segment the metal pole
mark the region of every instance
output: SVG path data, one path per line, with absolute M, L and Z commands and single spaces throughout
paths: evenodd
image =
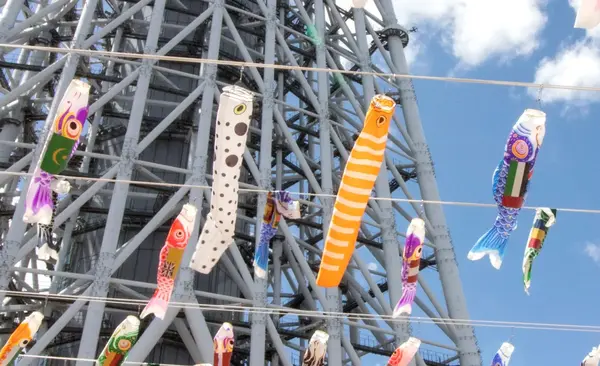
M 447 227 L 441 204 L 424 204 L 424 210 L 435 231 L 432 235 L 437 248 L 435 251 L 438 270 L 449 312 L 450 318 L 468 319 L 469 316 L 451 240 Z M 412 80 L 402 78 L 397 81 L 400 85 L 399 90 L 402 102 L 402 109 L 408 131 L 413 141 L 412 151 L 417 162 L 416 167 L 421 196 L 425 200 L 436 201 L 440 200 L 432 162 L 420 118 Z M 455 325 L 460 351 L 460 363 L 464 366 L 479 366 L 482 362 L 479 350 L 477 346 L 473 328 L 468 325 Z M 399 72 L 403 74 L 409 73 L 403 45 L 400 37 L 392 33 L 388 38 L 390 53 L 392 59 Z M 394 7 L 391 0 L 379 0 L 386 11 L 381 13 L 386 26 L 390 29 L 401 29 L 397 22 L 394 11 Z
M 4 39 L 8 33 L 10 29 L 14 27 L 17 17 L 20 12 L 21 8 L 23 4 L 22 0 L 8 0 L 4 5 L 2 9 L 2 13 L 0 15 L 0 40 Z
M 0 249 L 0 289 L 6 289 L 10 278 L 10 274 L 8 270 L 15 262 L 15 258 L 20 245 L 20 239 L 25 231 L 26 224 L 22 220 L 25 210 L 25 205 L 27 189 L 23 189 L 21 193 L 19 202 L 16 207 L 12 223 L 9 229 L 4 242 L 4 246 Z M 54 64 L 59 66 L 63 59 L 65 64 L 58 84 L 53 102 L 48 112 L 48 116 L 40 135 L 40 140 L 45 142 L 51 130 L 53 120 L 58 108 L 58 105 L 75 73 L 77 65 L 79 60 L 79 56 L 70 54 Z M 96 5 L 98 0 L 88 0 L 84 5 L 78 25 L 75 31 L 74 37 L 73 48 L 78 48 L 87 33 L 90 26 Z M 32 174 L 44 148 L 45 143 L 41 143 L 36 146 L 33 158 L 28 172 Z M 21 85 L 22 86 L 30 82 L 51 69 L 51 66 Z M 30 182 L 30 177 L 26 177 L 23 187 L 28 187 Z M 0 292 L 0 304 L 3 300 L 6 294 Z M 50 78 L 53 73 L 49 73 L 41 78 Z M 7 96 L 0 101 L 0 104 L 4 103 Z M 10 94 L 16 91 L 20 87 L 16 87 Z
M 264 85 L 262 109 L 259 171 L 260 177 L 258 184 L 262 190 L 270 190 L 272 186 L 271 181 L 271 168 L 273 136 L 273 118 L 275 90 L 274 68 L 265 68 L 264 73 Z M 258 312 L 251 315 L 251 343 L 250 366 L 263 366 L 265 362 L 266 333 L 265 326 L 266 313 Z M 265 26 L 264 57 L 265 64 L 275 64 L 276 24 L 276 12 L 277 0 L 267 0 L 268 16 Z M 268 271 L 265 278 L 255 277 L 253 298 L 256 306 L 264 308 L 267 303 Z M 261 239 L 262 215 L 265 209 L 267 198 L 267 193 L 258 193 L 258 200 L 255 229 L 255 244 L 257 247 Z
M 98 297 L 106 296 L 108 289 L 108 278 L 110 277 L 120 232 L 120 228 L 123 218 L 127 195 L 129 188 L 129 183 L 119 181 L 130 180 L 133 169 L 133 161 L 137 156 L 136 149 L 143 117 L 145 103 L 152 74 L 152 69 L 149 61 L 145 58 L 142 64 L 127 130 L 123 143 L 120 166 L 115 185 L 100 251 L 96 265 L 96 273 L 97 277 L 90 287 L 92 295 Z M 87 312 L 77 358 L 87 359 L 96 357 L 96 350 L 99 331 L 102 323 L 105 303 L 101 302 L 91 302 Z M 155 0 L 152 13 L 144 54 L 155 54 L 162 27 L 163 16 L 166 0 Z M 85 362 L 77 361 L 77 366 L 84 366 Z
M 380 209 L 380 224 L 382 224 L 382 240 L 384 255 L 384 263 L 388 280 L 389 296 L 390 305 L 393 308 L 400 298 L 402 294 L 402 283 L 396 279 L 401 278 L 401 264 L 399 248 L 399 244 L 396 238 L 396 226 L 393 207 L 390 201 L 386 200 L 378 201 Z M 359 55 L 362 71 L 371 71 L 369 56 L 369 49 L 366 36 L 365 19 L 365 13 L 363 8 L 354 8 L 357 39 L 360 51 Z M 391 197 L 387 171 L 386 161 L 384 160 L 375 183 L 375 189 L 378 197 Z M 364 94 L 364 109 L 368 108 L 368 105 L 375 94 L 374 81 L 372 75 L 365 75 L 362 79 L 363 90 Z M 408 323 L 393 322 L 393 326 L 396 331 L 396 343 L 401 345 L 408 337 Z

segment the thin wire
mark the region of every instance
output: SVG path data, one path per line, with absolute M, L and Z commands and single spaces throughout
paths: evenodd
M 62 175 L 55 175 L 55 177 L 60 178 L 73 180 L 102 182 L 113 183 L 123 183 L 150 186 L 189 188 L 212 189 L 211 186 L 162 182 L 143 181 L 119 179 L 86 177 Z M 496 208 L 498 204 L 492 203 L 483 203 L 460 201 L 443 201 L 386 197 L 370 197 L 369 200 L 381 201 L 404 202 L 414 202 L 422 204 L 435 204 L 470 207 L 485 207 Z M 291 195 L 302 197 L 323 197 L 336 198 L 337 194 L 315 193 L 301 192 L 285 191 Z M 564 212 L 600 214 L 600 209 L 557 208 L 558 211 Z M 280 192 L 275 190 L 268 190 L 256 188 L 239 188 L 239 193 L 259 193 Z M 23 176 L 32 176 L 34 173 L 19 172 L 0 171 L 0 175 Z M 524 206 L 520 209 L 532 210 L 536 210 L 541 206 Z
M 96 363 L 97 359 L 92 359 L 73 357 L 52 356 L 46 355 L 32 355 L 26 353 L 24 354 L 18 355 L 23 358 L 47 359 L 51 360 L 72 361 L 79 361 Z M 152 365 L 158 363 L 136 362 L 124 360 L 119 364 L 142 365 Z M 187 366 L 189 365 L 177 364 L 159 363 L 160 366 Z
M 352 75 L 372 76 L 384 79 L 392 78 L 405 79 L 415 79 L 463 83 L 534 88 L 560 89 L 582 91 L 600 91 L 600 87 L 591 87 L 570 85 L 550 84 L 484 79 L 431 76 L 407 74 L 383 73 L 368 71 L 362 71 L 344 70 L 325 68 L 275 64 L 268 64 L 252 62 L 225 60 L 197 58 L 190 57 L 170 56 L 151 54 L 144 54 L 96 50 L 69 49 L 32 45 L 27 45 L 5 44 L 0 43 L 0 47 L 19 49 L 25 49 L 68 54 L 68 53 L 77 54 L 90 57 L 99 56 L 106 56 L 129 58 L 158 60 L 162 61 L 207 64 L 223 65 L 243 67 L 270 68 L 282 70 L 293 70 L 336 73 Z
M 542 330 L 600 333 L 600 326 L 575 325 L 571 324 L 523 322 L 484 320 L 454 319 L 446 318 L 407 316 L 401 316 L 394 318 L 390 315 L 366 313 L 350 313 L 282 308 L 254 307 L 232 304 L 197 304 L 186 302 L 170 301 L 169 306 L 207 311 L 230 312 L 255 314 L 307 316 L 315 318 L 361 320 L 380 320 L 398 323 L 411 321 L 412 323 L 429 324 L 435 324 L 440 323 L 456 325 L 465 325 L 483 327 Z M 139 303 L 146 304 L 147 300 L 124 298 L 95 297 L 84 295 L 72 295 L 50 294 L 35 292 L 0 290 L 8 296 L 15 295 L 42 295 L 48 299 L 63 300 L 82 300 L 92 302 L 100 302 L 108 304 L 119 304 L 134 305 Z

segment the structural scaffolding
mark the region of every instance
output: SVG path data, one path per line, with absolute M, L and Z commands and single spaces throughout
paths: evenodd
M 319 328 L 329 332 L 328 365 L 361 365 L 361 357 L 370 354 L 388 356 L 413 333 L 424 341 L 413 365 L 481 365 L 481 359 L 472 326 L 447 323 L 445 319 L 469 319 L 451 240 L 440 204 L 370 201 L 353 258 L 339 288 L 323 290 L 315 284 L 323 238 L 332 213 L 334 195 L 372 95 L 388 92 L 398 103 L 382 170 L 376 182 L 375 196 L 440 201 L 436 179 L 420 119 L 413 85 L 409 79 L 379 80 L 372 76 L 191 63 L 58 53 L 40 49 L 2 48 L 0 63 L 0 164 L 2 193 L 0 197 L 0 298 L 3 302 L 1 334 L 11 334 L 16 320 L 37 309 L 47 317 L 29 354 L 72 357 L 94 360 L 117 324 L 128 314 L 138 314 L 140 305 L 88 300 L 92 298 L 149 299 L 155 286 L 158 255 L 171 221 L 187 201 L 201 208 L 189 245 L 194 247 L 209 207 L 206 187 L 211 184 L 214 119 L 221 87 L 238 82 L 258 94 L 242 168 L 241 187 L 315 194 L 302 196 L 303 218 L 283 221 L 271 247 L 268 279 L 253 278 L 252 261 L 267 193 L 243 193 L 240 197 L 235 242 L 209 275 L 199 275 L 186 266 L 192 253 L 187 250 L 171 301 L 191 306 L 171 305 L 164 319 L 151 319 L 127 360 L 186 364 L 212 361 L 212 337 L 224 320 L 234 324 L 236 339 L 233 365 L 297 365 L 312 333 Z M 408 74 L 404 51 L 411 32 L 397 24 L 392 0 L 374 0 L 374 7 L 343 9 L 332 0 L 60 0 L 52 1 L 4 0 L 0 17 L 0 43 L 304 66 Z M 60 100 L 74 77 L 86 79 L 92 85 L 87 135 L 64 175 L 77 176 L 70 194 L 61 201 L 54 225 L 55 241 L 61 245 L 58 262 L 43 262 L 36 259 L 36 228 L 22 222 L 28 178 L 14 175 L 33 171 Z M 422 325 L 433 338 L 422 337 L 407 323 L 367 319 L 355 320 L 294 315 L 294 309 L 389 315 L 401 294 L 400 268 L 404 234 L 409 221 L 419 215 L 427 221 L 427 249 L 422 259 L 416 315 L 435 318 L 435 325 Z M 288 316 L 199 310 L 198 304 L 240 304 L 250 307 L 283 307 Z M 35 358 L 23 357 L 20 366 L 37 362 Z M 161 183 L 151 187 L 131 181 Z M 382 64 L 373 64 L 377 54 Z

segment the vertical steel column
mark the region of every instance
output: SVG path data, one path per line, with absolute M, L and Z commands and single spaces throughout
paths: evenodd
M 281 280 L 281 265 L 282 247 L 283 243 L 279 239 L 275 238 L 273 242 L 273 305 L 281 305 L 281 289 L 282 285 Z M 271 362 L 271 366 L 278 366 L 279 362 L 279 355 L 274 352 Z M 274 315 L 273 320 L 275 327 L 278 328 L 279 326 L 279 315 Z M 279 186 L 275 189 L 280 190 L 282 186 Z
M 426 214 L 434 229 L 432 234 L 436 248 L 435 252 L 438 270 L 450 317 L 460 319 L 469 319 L 469 316 L 451 240 L 446 224 L 444 213 L 440 204 L 424 204 Z M 403 113 L 407 129 L 413 142 L 412 150 L 416 161 L 416 167 L 421 196 L 424 200 L 439 201 L 440 198 L 434 173 L 433 165 L 421 122 L 412 80 L 403 78 L 398 80 Z M 461 366 L 479 366 L 482 361 L 476 342 L 473 329 L 470 325 L 455 325 Z M 408 67 L 402 42 L 399 36 L 391 32 L 388 41 L 391 58 L 399 73 L 408 74 Z M 385 10 L 382 15 L 385 25 L 388 29 L 400 30 L 391 0 L 379 0 Z
M 281 260 L 283 253 L 283 243 L 277 236 L 273 243 L 273 304 L 277 305 L 281 305 L 282 274 L 281 271 Z M 277 148 L 276 153 L 276 173 L 275 190 L 282 190 L 283 167 L 282 158 L 281 139 L 278 133 L 276 139 L 276 144 Z M 280 75 L 278 82 L 279 92 L 279 100 L 283 100 L 283 94 L 282 79 L 283 75 Z M 271 362 L 271 366 L 279 366 L 279 354 L 274 354 Z M 280 316 L 275 314 L 273 318 L 274 325 L 278 328 Z M 280 110 L 283 109 L 283 105 L 280 105 Z
M 392 310 L 402 294 L 402 283 L 396 279 L 401 278 L 401 264 L 399 248 L 399 244 L 396 237 L 396 222 L 393 207 L 391 202 L 387 200 L 380 200 L 378 203 L 380 210 L 382 242 L 384 255 L 384 264 L 388 281 L 388 287 L 390 303 Z M 364 8 L 354 8 L 354 15 L 357 40 L 360 52 L 359 57 L 362 71 L 371 71 L 369 55 L 369 48 L 366 37 L 365 14 Z M 375 189 L 378 197 L 391 197 L 389 185 L 386 161 L 384 160 L 375 183 Z M 366 111 L 371 100 L 375 94 L 375 85 L 373 76 L 369 75 L 364 75 L 362 81 L 364 100 L 363 105 Z M 396 343 L 401 344 L 407 339 L 409 334 L 408 323 L 393 322 L 393 327 L 396 333 Z
M 201 104 L 201 109 L 197 111 L 196 116 L 199 120 L 197 138 L 195 144 L 196 148 L 194 153 L 192 171 L 193 185 L 207 186 L 206 175 L 206 167 L 208 159 L 209 135 L 203 131 L 210 131 L 213 113 L 213 102 L 216 85 L 217 65 L 202 64 L 200 75 L 204 77 L 205 86 Z M 187 307 L 184 310 L 191 331 L 198 346 L 204 362 L 209 362 L 212 354 L 212 336 L 203 318 L 201 310 Z M 205 57 L 216 60 L 219 56 L 224 7 L 220 1 L 216 1 L 214 5 L 208 47 Z M 190 203 L 197 207 L 200 214 L 205 192 L 203 189 L 193 187 L 190 192 Z M 180 275 L 185 279 L 189 279 L 193 287 L 194 271 L 188 267 L 190 257 L 184 259 Z M 191 238 L 189 246 L 193 246 L 197 242 L 201 228 L 200 215 L 198 215 Z M 198 317 L 202 317 L 202 321 L 198 321 Z M 194 252 L 189 252 L 190 256 Z
M 30 181 L 30 177 L 27 177 L 24 182 L 20 197 L 19 202 L 16 206 L 12 222 L 5 239 L 4 245 L 0 250 L 0 289 L 6 289 L 11 276 L 10 269 L 13 266 L 26 226 L 22 219 L 24 215 L 27 191 Z M 48 112 L 48 116 L 40 133 L 40 141 L 44 141 L 44 143 L 37 144 L 28 172 L 32 174 L 45 147 L 45 143 L 51 130 L 52 124 L 60 102 L 70 82 L 75 74 L 79 59 L 79 56 L 75 54 L 69 54 L 55 63 L 56 68 L 65 63 L 55 94 L 52 104 Z M 88 0 L 85 4 L 81 13 L 80 19 L 74 34 L 72 48 L 79 48 L 85 39 L 92 22 L 91 22 L 98 0 Z M 32 81 L 45 72 L 48 74 L 44 77 L 49 79 L 52 75 L 51 67 L 47 67 L 44 71 L 33 77 L 27 81 Z M 4 299 L 5 293 L 0 291 L 0 304 Z M 11 1 L 10 3 L 17 3 L 20 1 Z M 18 87 L 10 93 L 17 91 Z M 23 83 L 19 86 L 23 86 L 27 83 Z
M 212 122 L 213 110 L 213 102 L 216 85 L 217 65 L 211 64 L 202 64 L 200 72 L 205 81 L 200 110 L 194 116 L 199 118 L 197 138 L 195 143 L 196 149 L 193 153 L 192 170 L 192 175 L 189 180 L 189 184 L 203 186 L 207 185 L 205 176 L 208 157 L 209 135 L 204 131 L 209 131 Z M 179 274 L 176 280 L 175 287 L 172 298 L 173 301 L 182 302 L 187 295 L 189 301 L 193 304 L 197 303 L 195 297 L 189 296 L 193 288 L 194 271 L 190 269 L 188 265 L 201 229 L 201 213 L 205 190 L 195 187 L 190 190 L 190 201 L 199 211 L 188 245 L 185 250 Z M 137 361 L 141 362 L 145 359 L 181 308 L 180 306 L 170 306 L 163 320 L 155 318 L 129 353 L 128 359 L 133 362 Z M 201 310 L 185 306 L 186 319 L 204 362 L 208 362 L 212 353 L 212 338 Z M 223 12 L 223 0 L 216 0 L 213 5 L 208 51 L 202 56 L 209 59 L 218 59 L 221 39 Z M 183 291 L 188 293 L 182 295 Z
M 333 156 L 331 146 L 329 112 L 329 81 L 327 72 L 317 72 L 318 98 L 320 104 L 319 117 L 320 156 L 321 164 L 321 186 L 323 193 L 329 195 L 333 194 L 332 165 Z M 323 0 L 315 0 L 314 5 L 316 36 L 316 61 L 317 67 L 322 69 L 327 67 L 326 60 L 325 35 L 325 12 Z M 327 318 L 327 329 L 330 336 L 328 344 L 328 363 L 332 365 L 342 365 L 343 356 L 342 347 L 342 330 L 341 320 L 337 318 Z M 325 292 L 326 302 L 323 306 L 330 312 L 341 312 L 339 288 L 334 288 L 327 288 Z M 323 213 L 322 217 L 324 240 L 332 217 L 333 201 L 328 195 L 320 198 L 323 205 Z
M 274 104 L 275 90 L 276 86 L 273 68 L 264 68 L 264 84 L 262 110 L 261 127 L 260 158 L 259 163 L 260 175 L 258 183 L 260 189 L 270 190 L 272 186 L 271 162 L 272 158 Z M 251 315 L 251 341 L 250 366 L 263 366 L 265 362 L 266 335 L 265 322 L 267 315 L 262 312 L 256 312 Z M 267 9 L 265 25 L 264 58 L 264 64 L 275 64 L 276 30 L 277 22 L 276 12 L 277 0 L 267 0 Z M 254 306 L 264 308 L 267 303 L 267 291 L 269 270 L 264 278 L 255 277 L 253 296 Z M 267 193 L 259 193 L 258 197 L 255 230 L 255 246 L 260 242 L 260 235 L 263 213 L 266 205 Z
M 106 225 L 99 255 L 97 261 L 95 271 L 96 278 L 91 286 L 91 296 L 102 297 L 106 296 L 115 256 L 129 188 L 129 183 L 117 182 L 114 186 Z M 126 134 L 124 138 L 119 169 L 117 176 L 117 181 L 130 180 L 132 174 L 141 125 L 145 109 L 146 100 L 152 73 L 152 60 L 144 59 L 141 66 L 130 117 Z M 99 332 L 102 322 L 105 305 L 103 302 L 91 302 L 88 307 L 78 354 L 79 359 L 89 359 L 95 357 Z M 161 29 L 166 0 L 155 0 L 144 50 L 144 54 L 155 54 Z M 77 361 L 77 366 L 83 366 L 85 361 Z

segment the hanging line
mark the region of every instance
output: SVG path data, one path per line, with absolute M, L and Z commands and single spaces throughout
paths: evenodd
M 540 110 L 543 110 L 542 99 L 543 87 L 544 89 L 544 84 L 541 84 L 539 88 L 536 101 Z
M 509 338 L 508 343 L 511 343 L 512 345 L 513 338 L 514 340 L 515 332 L 515 327 L 512 327 L 511 329 L 511 333 Z
M 136 185 L 166 187 L 212 189 L 212 187 L 200 185 L 171 183 L 165 182 L 143 181 L 121 179 L 99 178 L 62 175 L 54 175 L 58 178 L 74 180 L 99 182 L 116 183 L 126 183 Z M 497 203 L 482 203 L 462 201 L 439 201 L 431 200 L 383 197 L 370 197 L 369 200 L 380 201 L 403 202 L 407 203 L 434 204 L 470 207 L 482 207 L 497 208 Z M 323 197 L 336 198 L 337 194 L 316 193 L 287 191 L 267 190 L 256 188 L 243 188 L 239 187 L 239 193 L 253 193 L 286 192 L 293 196 L 304 197 Z M 600 209 L 559 208 L 556 208 L 557 211 L 565 212 L 595 214 L 600 214 Z M 0 171 L 0 175 L 7 175 L 23 177 L 34 175 L 26 172 L 18 172 Z M 531 210 L 536 210 L 540 207 L 554 207 L 551 205 L 538 206 L 524 206 L 520 209 Z M 315 204 L 311 202 L 305 202 L 308 204 Z M 7 193 L 0 194 L 1 197 Z
M 438 81 L 503 86 L 511 86 L 531 88 L 539 88 L 542 86 L 547 89 L 558 89 L 578 91 L 600 91 L 600 87 L 552 84 L 486 79 L 431 76 L 407 74 L 383 73 L 370 71 L 348 70 L 276 64 L 268 64 L 252 62 L 226 60 L 171 56 L 164 56 L 153 54 L 142 54 L 122 52 L 92 50 L 72 49 L 31 45 L 0 44 L 0 47 L 19 49 L 25 49 L 66 54 L 77 54 L 90 57 L 102 56 L 107 57 L 111 56 L 138 59 L 146 59 L 173 62 L 177 62 L 201 64 L 208 64 L 244 67 L 265 68 L 270 68 L 282 70 L 292 70 L 333 73 L 352 75 L 372 76 L 382 78 L 408 79 Z
M 201 304 L 171 301 L 168 306 L 221 312 L 225 311 L 254 314 L 307 316 L 312 318 L 362 320 L 383 320 L 396 323 L 408 323 L 437 324 L 442 323 L 447 324 L 483 327 L 543 330 L 600 333 L 600 326 L 578 325 L 550 323 L 516 322 L 504 321 L 457 319 L 429 317 L 401 316 L 394 318 L 390 315 L 363 313 L 326 312 L 314 310 L 305 310 L 272 306 L 274 307 L 259 307 L 228 304 Z M 147 300 L 124 298 L 95 297 L 83 295 L 67 295 L 1 290 L 7 296 L 23 294 L 48 296 L 49 299 L 62 300 L 83 300 L 91 302 L 100 302 L 108 304 L 135 305 L 140 303 L 146 304 Z M 12 272 L 20 272 L 15 268 Z M 30 299 L 37 299 L 33 295 Z

